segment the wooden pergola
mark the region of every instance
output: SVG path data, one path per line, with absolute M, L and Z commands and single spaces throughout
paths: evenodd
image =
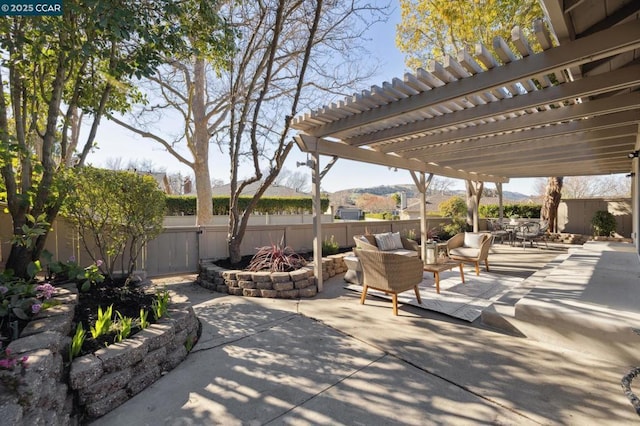
M 320 181 L 337 159 L 342 158 L 409 170 L 421 194 L 424 210 L 428 185 L 433 174 L 475 182 L 494 182 L 501 194 L 501 185 L 511 178 L 592 175 L 630 173 L 632 179 L 634 238 L 638 229 L 638 152 L 640 145 L 640 0 L 541 0 L 552 30 L 541 20 L 532 23 L 535 37 L 543 51 L 535 53 L 519 27 L 512 31 L 513 51 L 504 39 L 496 38 L 493 43 L 494 56 L 486 46 L 478 45 L 474 52 L 463 51 L 442 61 L 371 88 L 320 109 L 295 117 L 292 126 L 299 132 L 295 139 L 299 147 L 313 157 L 314 217 L 319 218 Z M 314 219 L 316 268 L 321 264 L 321 224 Z M 333 158 L 324 170 L 320 170 L 320 155 Z M 423 210 L 422 237 L 426 231 Z M 322 290 L 321 273 L 316 272 Z

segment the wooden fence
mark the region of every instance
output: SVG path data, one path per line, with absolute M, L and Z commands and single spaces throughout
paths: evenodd
M 159 237 L 149 243 L 140 257 L 137 268 L 146 272 L 150 276 L 197 272 L 200 259 L 227 258 L 227 225 L 199 226 L 167 226 Z M 628 238 L 632 232 L 630 199 L 589 199 L 585 200 L 563 200 L 559 209 L 559 229 L 564 232 L 591 235 L 590 221 L 597 210 L 607 210 L 615 215 L 617 222 L 617 234 Z M 282 241 L 298 252 L 312 251 L 314 235 L 312 223 L 298 223 L 297 216 L 291 224 L 259 224 L 249 225 L 241 246 L 241 254 L 246 255 L 254 254 L 257 248 Z M 419 219 L 390 221 L 353 221 L 322 223 L 323 239 L 333 238 L 342 247 L 353 246 L 353 236 L 366 233 L 397 232 L 406 235 L 412 231 L 419 235 L 420 229 Z M 75 227 L 64 219 L 59 219 L 54 222 L 45 248 L 54 255 L 54 259 L 65 261 L 73 256 L 80 265 L 87 265 L 93 262 L 89 252 L 96 253 L 94 245 L 86 250 Z M 4 267 L 4 262 L 9 252 L 12 229 L 10 214 L 0 212 L 0 267 Z M 448 222 L 448 218 L 428 218 L 428 227 L 432 228 Z M 481 230 L 487 229 L 485 222 L 481 221 Z M 278 218 L 277 222 L 283 222 L 284 218 Z M 116 271 L 121 266 L 116 264 Z

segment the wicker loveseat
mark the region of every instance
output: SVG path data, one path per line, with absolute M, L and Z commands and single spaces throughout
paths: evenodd
M 355 247 L 354 252 L 360 262 L 363 274 L 363 288 L 360 303 L 364 304 L 369 287 L 392 295 L 392 306 L 394 315 L 398 316 L 397 297 L 398 293 L 413 289 L 415 292 L 418 303 L 421 303 L 420 295 L 418 286 L 423 278 L 423 262 L 417 257 L 413 257 L 377 250 L 367 250 Z
M 447 241 L 447 253 L 449 258 L 462 262 L 473 263 L 475 266 L 476 275 L 479 275 L 479 266 L 480 262 L 484 262 L 487 272 L 489 271 L 488 255 L 492 240 L 491 233 L 477 233 L 466 232 L 459 233 Z

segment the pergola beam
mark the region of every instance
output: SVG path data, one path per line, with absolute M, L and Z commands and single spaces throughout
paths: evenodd
M 425 173 L 431 173 L 452 178 L 477 180 L 487 182 L 509 182 L 508 178 L 502 176 L 490 174 L 481 174 L 471 173 L 448 167 L 442 167 L 438 165 L 391 155 L 384 154 L 376 151 L 356 148 L 337 142 L 331 142 L 308 135 L 302 134 L 298 134 L 295 138 L 298 145 L 303 152 L 316 152 L 322 155 L 329 155 L 351 160 L 390 167 L 394 167 L 414 171 Z

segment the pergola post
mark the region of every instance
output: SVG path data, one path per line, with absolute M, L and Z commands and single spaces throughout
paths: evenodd
M 317 280 L 318 293 L 319 292 L 323 291 L 322 258 L 322 234 L 321 217 L 322 219 L 320 184 L 321 180 L 320 169 L 320 155 L 316 151 L 310 155 L 312 155 L 311 165 L 312 171 L 312 186 L 313 208 L 313 220 L 314 238 L 313 242 L 314 264 L 314 274 Z
M 498 196 L 499 208 L 499 213 L 498 217 L 499 219 L 499 223 L 502 224 L 504 216 L 503 194 L 503 189 L 501 181 L 496 183 L 496 188 Z
M 640 158 L 635 156 L 632 160 L 631 173 L 630 180 L 631 178 L 632 216 L 632 238 L 637 252 L 640 256 L 640 240 L 639 236 L 640 228 Z M 640 125 L 638 125 L 636 138 L 635 149 L 636 153 L 640 148 Z
M 425 178 L 425 174 L 421 172 L 418 176 L 415 171 L 409 171 L 420 194 L 420 220 L 421 252 L 421 258 L 425 263 L 426 259 L 426 245 L 428 228 L 427 230 L 426 209 L 426 193 L 433 177 L 433 173 L 430 174 L 428 178 Z

